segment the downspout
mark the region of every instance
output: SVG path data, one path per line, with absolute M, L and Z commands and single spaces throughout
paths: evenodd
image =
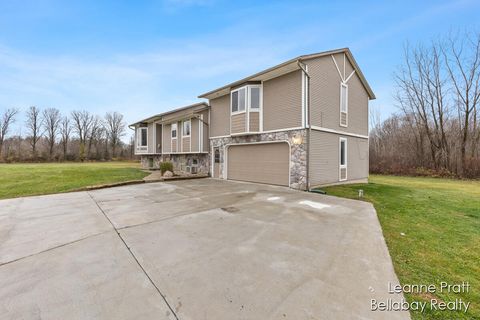
M 297 63 L 299 67 L 304 73 L 307 78 L 306 93 L 305 101 L 307 106 L 307 113 L 306 124 L 307 128 L 306 135 L 306 191 L 311 191 L 310 184 L 310 145 L 311 129 L 310 120 L 311 116 L 310 107 L 310 76 L 304 65 L 302 64 L 300 59 L 298 58 Z

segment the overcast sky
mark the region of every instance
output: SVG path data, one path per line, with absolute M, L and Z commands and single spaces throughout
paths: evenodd
M 195 102 L 200 94 L 299 55 L 349 46 L 377 97 L 370 105 L 379 110 L 383 118 L 396 111 L 392 95 L 394 89 L 392 75 L 401 60 L 402 48 L 407 40 L 412 44 L 425 43 L 452 30 L 479 30 L 480 1 L 304 1 L 235 1 L 193 0 L 139 1 L 104 1 L 92 0 L 70 1 L 51 0 L 19 1 L 0 0 L 0 111 L 9 107 L 19 108 L 23 111 L 29 106 L 56 107 L 66 114 L 75 109 L 85 109 L 101 115 L 108 111 L 118 111 L 124 114 L 128 123 L 173 108 Z M 14 133 L 21 133 L 18 124 Z

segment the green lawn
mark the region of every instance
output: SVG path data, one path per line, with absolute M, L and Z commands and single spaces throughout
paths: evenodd
M 480 319 L 480 182 L 418 177 L 400 177 L 375 175 L 370 177 L 370 184 L 338 186 L 324 188 L 328 194 L 355 199 L 358 198 L 358 189 L 364 189 L 365 200 L 373 203 L 377 212 L 396 272 L 402 284 L 439 284 L 440 280 L 452 283 L 470 282 L 471 289 L 468 294 L 437 293 L 432 296 L 406 294 L 408 301 L 428 301 L 435 296 L 446 302 L 460 298 L 471 303 L 468 313 L 437 311 L 429 310 L 425 313 L 411 312 L 413 319 Z
M 147 173 L 141 171 L 139 163 L 129 162 L 105 162 L 103 163 L 59 163 L 37 164 L 0 164 L 0 199 L 11 198 L 25 196 L 56 193 L 69 191 L 88 186 L 142 179 Z

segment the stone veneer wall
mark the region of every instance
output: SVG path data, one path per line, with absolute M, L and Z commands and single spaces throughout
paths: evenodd
M 208 174 L 210 170 L 210 158 L 209 154 L 203 153 L 205 154 L 176 154 L 141 156 L 141 162 L 142 168 L 149 169 L 159 169 L 161 161 L 172 161 L 175 171 L 182 171 L 183 167 L 182 165 L 187 165 L 187 162 L 191 164 L 193 159 L 197 159 L 197 167 L 198 173 L 204 173 Z M 149 158 L 153 158 L 153 167 L 149 167 Z
M 290 131 L 285 131 L 259 134 L 240 136 L 217 138 L 209 140 L 212 153 L 215 147 L 219 147 L 220 155 L 220 177 L 226 179 L 225 173 L 224 172 L 225 146 L 231 144 L 237 144 L 257 142 L 284 141 L 289 141 L 291 149 L 290 166 L 290 187 L 294 189 L 305 190 L 306 188 L 306 130 L 292 130 Z M 300 143 L 295 143 L 294 140 L 300 140 Z

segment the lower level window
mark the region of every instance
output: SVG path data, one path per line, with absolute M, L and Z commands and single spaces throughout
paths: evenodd
M 348 160 L 347 151 L 347 139 L 345 138 L 340 138 L 339 151 L 339 180 L 346 180 L 347 178 L 347 158 Z

